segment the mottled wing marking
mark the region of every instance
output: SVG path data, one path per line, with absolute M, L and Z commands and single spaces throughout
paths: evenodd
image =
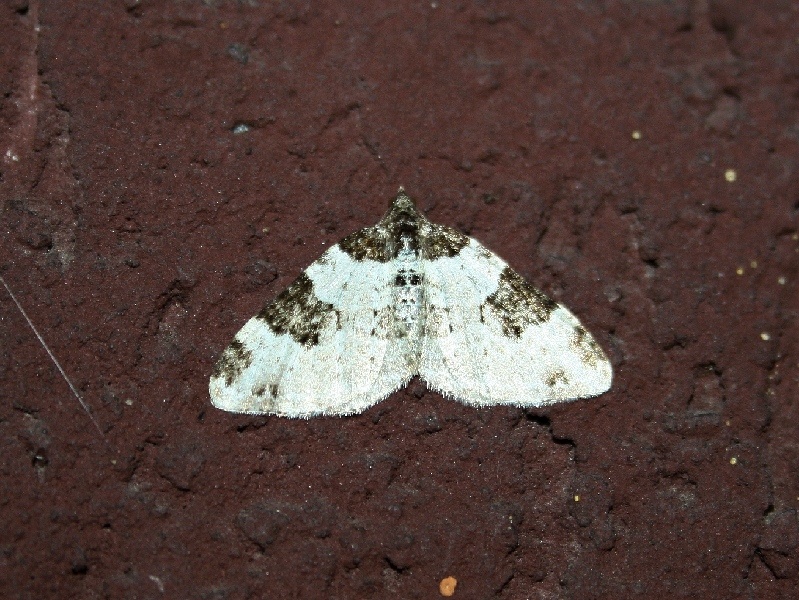
M 213 377 L 218 378 L 223 378 L 228 386 L 240 373 L 251 365 L 252 361 L 252 353 L 244 347 L 242 343 L 234 338 L 230 345 L 224 350 L 213 370 Z
M 528 325 L 540 325 L 548 321 L 552 312 L 558 307 L 557 303 L 528 283 L 518 274 L 507 266 L 500 275 L 496 291 L 486 298 L 485 302 L 481 307 L 481 313 L 491 311 L 502 324 L 503 331 L 506 336 L 519 338 Z
M 396 259 L 404 249 L 403 241 L 410 243 L 409 249 L 423 260 L 434 260 L 441 257 L 454 257 L 468 242 L 468 237 L 452 228 L 432 223 L 423 215 L 418 212 L 413 201 L 401 190 L 387 214 L 374 226 L 365 228 L 348 235 L 339 244 L 339 248 L 357 261 L 371 260 L 385 263 Z
M 377 225 L 359 230 L 347 236 L 339 242 L 339 248 L 357 261 L 367 261 L 388 262 L 391 258 L 391 252 L 388 245 L 389 241 L 388 237 Z
M 554 387 L 558 384 L 568 385 L 569 381 L 563 369 L 555 369 L 549 373 L 545 381 L 546 385 L 550 387 Z
M 456 230 L 448 227 L 431 223 L 425 219 L 429 227 L 429 232 L 426 233 L 426 238 L 425 242 L 421 244 L 421 256 L 423 260 L 435 260 L 444 257 L 451 258 L 457 256 L 460 251 L 469 243 L 469 237 Z
M 258 313 L 257 318 L 265 322 L 277 335 L 288 334 L 296 341 L 303 346 L 316 346 L 319 342 L 319 333 L 326 323 L 332 321 L 338 323 L 341 314 L 330 303 L 322 302 L 315 295 L 313 282 L 306 273 L 302 273 L 296 280 L 273 301 L 269 303 Z
M 574 333 L 571 339 L 571 344 L 574 349 L 580 356 L 583 362 L 588 366 L 595 367 L 608 360 L 605 354 L 599 345 L 583 326 L 576 325 L 573 330 Z

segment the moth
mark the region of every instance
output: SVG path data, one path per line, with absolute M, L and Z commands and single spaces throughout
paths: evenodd
M 402 187 L 377 225 L 358 230 L 327 250 L 288 287 L 243 326 L 217 361 L 208 387 L 213 405 L 230 412 L 306 418 L 318 415 L 350 415 L 362 412 L 419 376 L 431 389 L 471 406 L 507 405 L 533 407 L 602 394 L 612 386 L 612 367 L 601 347 L 571 312 L 528 283 L 503 260 L 475 240 L 454 229 L 430 222 L 417 208 Z

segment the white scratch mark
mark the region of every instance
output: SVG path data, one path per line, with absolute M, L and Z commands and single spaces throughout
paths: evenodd
M 41 335 L 38 331 L 18 300 L 3 278 L 0 275 L 0 281 L 3 285 L 20 312 L 49 356 L 68 385 L 70 389 L 102 437 L 106 438 L 104 433 L 95 419 L 89 407 L 82 398 Z

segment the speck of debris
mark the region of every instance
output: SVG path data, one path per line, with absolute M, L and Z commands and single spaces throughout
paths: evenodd
M 451 576 L 448 576 L 441 580 L 439 586 L 439 590 L 442 596 L 449 597 L 454 595 L 457 584 L 457 579 Z
M 246 65 L 248 61 L 249 57 L 249 48 L 243 44 L 237 43 L 233 43 L 228 46 L 227 51 L 228 55 L 240 63 Z

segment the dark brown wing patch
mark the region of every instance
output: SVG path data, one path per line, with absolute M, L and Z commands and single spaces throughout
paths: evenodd
M 213 377 L 217 378 L 224 377 L 226 385 L 230 386 L 240 373 L 248 368 L 252 362 L 252 353 L 238 340 L 234 339 L 229 346 L 225 349 L 215 365 L 213 372 Z
M 505 336 L 519 338 L 528 325 L 539 325 L 548 321 L 552 312 L 558 307 L 557 303 L 528 283 L 517 273 L 507 266 L 502 272 L 499 279 L 497 290 L 487 298 L 481 306 L 481 312 L 490 311 L 499 319 Z
M 426 260 L 434 260 L 444 257 L 455 257 L 469 242 L 469 238 L 456 230 L 448 227 L 427 222 L 426 230 L 421 244 L 422 258 Z
M 370 260 L 384 263 L 395 259 L 400 251 L 407 248 L 415 252 L 417 256 L 425 260 L 433 260 L 443 257 L 455 257 L 468 242 L 470 238 L 454 229 L 432 223 L 416 209 L 414 202 L 404 191 L 400 191 L 386 214 L 375 226 L 364 228 L 345 237 L 339 244 L 341 250 L 357 261 Z
M 256 317 L 268 324 L 277 335 L 288 334 L 301 345 L 309 347 L 319 344 L 319 334 L 326 322 L 332 319 L 339 320 L 339 312 L 330 304 L 321 301 L 315 296 L 313 282 L 304 272 L 285 290 L 272 302 L 266 305 Z

